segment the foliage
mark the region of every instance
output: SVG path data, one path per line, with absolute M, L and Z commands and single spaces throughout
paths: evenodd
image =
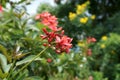
M 68 3 L 70 7 L 69 8 L 69 10 L 70 10 L 72 11 L 70 8 L 71 8 L 75 7 L 77 3 L 78 4 L 82 4 L 87 1 L 91 1 L 90 2 L 89 12 L 92 14 L 95 14 L 97 16 L 97 20 L 95 21 L 97 26 L 98 22 L 99 23 L 106 21 L 106 19 L 108 19 L 110 17 L 115 16 L 113 15 L 120 11 L 119 8 L 120 8 L 119 3 L 120 5 L 120 1 L 116 0 L 118 1 L 111 0 L 105 1 L 100 0 L 102 1 L 96 0 L 68 0 L 65 2 Z M 66 3 L 65 5 L 62 6 L 64 7 L 60 7 L 62 8 L 58 11 L 59 13 L 62 9 L 66 9 L 67 11 L 68 8 L 67 6 L 66 8 Z M 62 0 L 55 0 L 56 3 L 58 3 L 56 1 L 60 2 L 61 4 L 57 4 L 60 5 L 62 5 L 62 4 Z M 63 13 L 64 15 L 68 15 L 69 14 Z M 58 15 L 61 14 L 60 12 Z M 70 11 L 68 11 L 69 13 Z
M 107 78 L 103 78 L 103 73 L 101 72 L 95 72 L 97 71 L 93 72 L 93 76 L 95 80 L 109 80 Z
M 119 60 L 120 62 L 119 57 L 119 49 L 120 45 L 119 47 L 120 41 L 120 37 L 119 37 L 120 35 L 114 33 L 110 33 L 108 37 L 107 36 L 103 36 L 99 42 L 95 45 L 93 50 L 94 50 L 93 54 L 94 52 L 93 59 L 95 60 L 91 61 L 91 64 L 94 63 L 94 65 L 92 65 L 92 68 L 95 70 L 99 70 L 103 72 L 105 76 L 109 77 L 110 80 L 111 80 L 115 79 L 115 75 L 116 77 L 119 73 L 118 74 L 119 70 L 118 69 L 120 68 L 115 66 L 119 65 Z M 96 60 L 97 58 L 97 62 Z
M 63 29 L 61 28 L 57 28 L 57 24 L 54 26 L 48 25 L 44 25 L 47 23 L 41 23 L 39 22 L 44 22 L 44 18 L 43 21 L 38 22 L 33 19 L 25 12 L 26 8 L 24 4 L 24 7 L 20 6 L 18 7 L 16 3 L 14 4 L 15 3 L 12 4 L 10 10 L 5 10 L 7 11 L 1 9 L 0 28 L 1 26 L 0 35 L 0 75 L 0 79 L 7 79 L 11 80 L 15 79 L 18 80 L 22 80 L 26 78 L 26 77 L 29 79 L 36 79 L 37 76 L 41 76 L 41 79 L 43 76 L 46 80 L 49 77 L 48 74 L 52 74 L 58 71 L 57 69 L 57 65 L 62 63 L 57 63 L 56 60 L 59 56 L 55 52 L 51 50 L 52 46 L 53 45 L 57 44 L 57 49 L 58 51 L 60 47 L 61 52 L 58 53 L 61 54 L 59 53 L 69 52 L 69 48 L 71 48 L 72 44 L 70 44 L 72 40 L 72 39 L 63 34 L 65 33 L 63 31 L 61 35 L 59 35 Z M 43 40 L 43 36 L 41 35 L 44 34 L 44 36 L 48 37 L 48 42 L 51 48 L 50 48 L 46 50 L 47 46 L 43 45 L 46 41 L 47 40 Z M 51 18 L 55 20 L 57 23 L 56 19 L 58 19 L 54 16 L 51 16 Z M 54 33 L 55 35 L 56 36 L 52 37 Z M 44 74 L 39 74 L 39 72 L 43 73 Z M 51 59 L 51 61 L 48 61 L 48 59 Z M 46 54 L 41 54 L 44 52 Z M 53 63 L 51 62 L 54 62 L 54 65 L 52 65 Z M 32 22 L 29 21 L 32 19 Z M 41 36 L 42 38 L 40 38 L 40 34 Z M 13 4 L 15 5 L 13 6 L 12 6 Z M 50 22 L 50 20 L 47 21 Z M 41 56 L 41 57 L 38 56 L 42 55 Z M 43 15 L 45 14 L 44 12 Z M 46 31 L 45 29 L 46 27 Z M 50 31 L 51 29 L 51 33 Z M 49 32 L 49 36 L 48 34 Z
M 47 11 L 48 12 L 53 13 L 55 9 L 54 7 L 47 3 L 43 3 L 38 7 L 37 12 L 39 13 Z
M 94 1 L 78 0 L 67 0 L 63 5 L 60 0 L 54 0 L 58 5 L 54 6 L 54 7 L 46 3 L 39 6 L 38 9 L 38 14 L 30 16 L 26 11 L 26 5 L 28 5 L 33 1 L 27 0 L 14 1 L 8 0 L 2 0 L 0 3 L 0 80 L 58 80 L 120 80 L 120 63 L 119 65 L 120 59 L 119 60 L 120 50 L 119 51 L 120 38 L 119 30 L 120 22 L 119 24 L 120 19 L 119 12 L 114 15 L 114 12 L 119 11 L 118 9 L 115 9 L 115 11 L 111 11 L 110 8 L 114 8 L 118 8 L 119 1 L 113 2 L 115 1 L 98 1 L 92 0 Z M 10 5 L 9 9 L 6 7 L 6 3 Z M 71 42 L 73 43 L 73 48 L 71 43 Z M 112 3 L 110 7 L 110 3 Z M 53 16 L 56 15 L 57 17 Z M 116 6 L 114 4 L 115 2 Z

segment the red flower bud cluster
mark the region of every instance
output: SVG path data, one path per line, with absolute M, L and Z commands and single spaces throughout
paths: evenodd
M 69 52 L 71 47 L 72 47 L 72 43 L 71 45 L 72 39 L 71 38 L 65 35 L 64 34 L 64 30 L 62 30 L 62 27 L 59 27 L 58 29 L 57 24 L 58 26 L 57 18 L 56 17 L 51 15 L 51 14 L 47 12 L 42 12 L 44 13 L 39 14 L 36 16 L 36 20 L 40 20 L 41 23 L 49 27 L 47 28 L 43 28 L 44 35 L 41 35 L 42 40 L 43 39 L 46 39 L 47 41 L 48 42 L 43 44 L 46 46 L 50 46 L 54 47 L 54 48 L 56 52 L 56 53 L 60 53 L 64 52 L 68 53 Z

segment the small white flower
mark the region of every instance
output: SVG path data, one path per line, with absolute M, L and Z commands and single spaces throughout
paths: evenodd
M 87 61 L 87 58 L 85 57 L 83 57 L 83 61 Z
M 83 64 L 80 64 L 81 69 L 83 66 Z

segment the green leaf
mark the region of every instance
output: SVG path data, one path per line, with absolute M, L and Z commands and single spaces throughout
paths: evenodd
M 44 79 L 38 76 L 30 76 L 32 77 L 28 77 L 23 80 L 44 80 Z
M 24 71 L 20 73 L 18 77 L 17 76 L 16 80 L 22 80 L 26 77 L 28 76 L 28 70 L 26 68 Z
M 37 22 L 36 25 L 40 31 L 41 30 L 46 27 L 48 27 L 43 24 L 39 22 Z
M 36 55 L 31 55 L 22 60 L 17 62 L 16 65 L 16 66 L 24 64 L 31 61 Z M 41 58 L 37 58 L 33 61 L 42 60 Z
M 8 73 L 10 69 L 10 68 L 12 65 L 13 64 L 8 64 L 7 66 L 7 61 L 6 57 L 2 54 L 0 54 L 0 61 L 2 68 L 5 73 Z
M 2 79 L 6 77 L 8 74 L 9 73 L 3 73 L 1 69 L 0 70 L 0 78 L 2 78 Z
M 34 26 L 29 25 L 29 27 L 26 27 L 28 31 L 29 30 L 36 31 L 40 31 L 39 28 L 38 28 Z
M 10 63 L 11 61 L 11 57 L 7 54 L 7 50 L 4 46 L 0 45 L 0 50 L 5 56 Z

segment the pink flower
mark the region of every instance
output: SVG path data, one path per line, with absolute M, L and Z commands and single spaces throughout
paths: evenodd
M 47 12 L 42 12 L 44 13 L 38 14 L 35 18 L 36 20 L 40 20 L 41 22 L 42 23 L 47 26 L 48 26 L 48 28 L 54 31 L 58 31 L 59 29 L 57 27 L 58 24 L 57 19 L 56 17 L 51 15 L 51 14 Z
M 97 40 L 93 37 L 88 37 L 87 39 L 87 43 L 92 43 L 90 42 L 95 43 Z
M 63 37 L 56 36 L 56 49 L 57 51 L 55 52 L 62 53 L 60 52 L 64 52 L 68 53 L 69 52 L 71 47 L 72 47 L 71 40 L 72 42 L 72 39 L 66 36 L 61 36 Z
M 88 80 L 93 80 L 93 76 L 89 76 Z
M 43 12 L 40 14 L 40 18 L 44 19 L 42 18 L 49 18 L 47 17 L 51 16 L 51 14 L 47 12 Z
M 44 13 L 38 14 L 35 18 L 36 20 L 43 19 L 49 17 L 51 14 L 47 12 L 42 12 Z
M 93 36 L 91 39 L 91 43 L 92 41 L 93 43 L 97 41 Z
M 87 56 L 91 56 L 92 54 L 92 49 L 87 49 Z
M 48 63 L 51 63 L 52 61 L 51 57 L 50 59 L 49 57 L 47 60 Z
M 4 11 L 3 10 L 1 4 L 0 7 L 0 12 Z

